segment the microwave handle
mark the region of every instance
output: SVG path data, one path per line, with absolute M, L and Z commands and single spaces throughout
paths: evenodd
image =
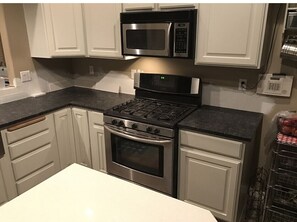
M 122 133 L 116 130 L 112 129 L 109 127 L 105 125 L 104 128 L 111 133 L 124 138 L 132 140 L 139 142 L 154 144 L 163 144 L 172 143 L 173 141 L 173 139 L 148 139 L 134 136 L 124 133 Z

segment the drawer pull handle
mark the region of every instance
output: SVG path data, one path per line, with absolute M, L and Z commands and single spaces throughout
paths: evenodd
M 22 123 L 20 123 L 16 125 L 12 126 L 8 128 L 7 129 L 8 132 L 10 132 L 23 128 L 36 123 L 43 121 L 46 119 L 46 116 L 41 116 L 43 117 L 38 117 Z

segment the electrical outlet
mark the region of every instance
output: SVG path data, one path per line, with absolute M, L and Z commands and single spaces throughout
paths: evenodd
M 89 68 L 89 73 L 90 75 L 94 75 L 95 74 L 94 70 L 94 66 L 90 65 Z
M 24 71 L 22 71 L 20 72 L 21 82 L 26 82 L 31 81 L 31 78 L 30 71 L 28 70 Z
M 239 81 L 238 90 L 243 91 L 245 91 L 247 88 L 247 79 L 239 79 Z

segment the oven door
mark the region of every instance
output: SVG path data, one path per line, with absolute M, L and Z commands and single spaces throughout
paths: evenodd
M 122 37 L 123 51 L 123 55 L 138 55 L 157 56 L 171 57 L 170 48 L 170 30 L 173 23 L 146 23 L 144 24 L 122 24 Z
M 115 128 L 105 125 L 105 140 L 106 148 L 107 170 L 108 173 L 127 179 L 170 195 L 173 195 L 173 147 L 174 149 L 173 139 L 157 139 L 148 138 L 132 135 L 130 133 L 119 131 Z

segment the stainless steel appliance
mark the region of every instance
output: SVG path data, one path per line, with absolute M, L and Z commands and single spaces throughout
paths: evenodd
M 286 24 L 286 28 L 284 33 L 284 37 L 283 44 L 281 50 L 281 57 L 285 59 L 289 59 L 292 60 L 297 61 L 297 10 L 296 8 L 294 9 L 288 9 L 287 14 Z
M 3 157 L 5 153 L 3 143 L 1 135 L 0 138 L 0 158 L 2 158 Z
M 107 172 L 114 175 L 127 179 L 170 195 L 176 196 L 177 160 L 177 145 L 178 133 L 176 127 L 177 123 L 201 105 L 201 82 L 199 78 L 194 78 L 170 75 L 152 74 L 143 73 L 135 75 L 134 87 L 136 90 L 136 95 L 134 99 L 125 103 L 116 106 L 108 110 L 104 113 L 105 133 L 105 140 L 107 164 Z
M 167 57 L 186 58 L 193 58 L 195 50 L 195 41 L 197 12 L 196 8 L 191 10 L 175 11 L 170 11 L 130 12 L 121 13 L 121 27 L 122 49 L 122 55 L 147 56 Z

